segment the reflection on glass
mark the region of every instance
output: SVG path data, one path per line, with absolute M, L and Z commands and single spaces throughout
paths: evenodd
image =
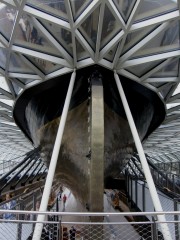
M 73 12 L 74 20 L 78 19 L 77 18 L 84 10 L 90 3 L 91 2 L 93 1 L 91 0 L 70 0 L 72 12 Z
M 164 67 L 157 72 L 152 75 L 152 77 L 176 77 L 178 76 L 178 72 L 179 62 L 178 60 L 173 60 Z
M 28 55 L 28 59 L 38 68 L 45 74 L 48 74 L 62 68 L 62 66 L 56 64 L 45 60 L 46 59 L 42 59 L 34 57 L 29 57 Z
M 144 0 L 140 6 L 140 8 L 137 16 L 135 20 L 136 21 L 148 19 L 148 18 L 158 16 L 165 13 L 172 11 L 176 9 L 178 9 L 177 2 L 175 2 L 171 0 Z
M 96 42 L 98 27 L 99 15 L 99 11 L 101 9 L 98 7 L 82 24 L 80 28 L 80 30 L 82 34 L 87 40 L 93 49 L 95 50 L 95 46 Z
M 31 20 L 27 15 L 23 15 L 20 20 L 19 23 L 18 27 L 16 31 L 16 36 L 15 41 L 14 41 L 16 45 L 30 49 L 41 52 L 60 57 L 62 57 L 61 53 L 55 48 L 53 44 L 50 43 L 50 42 L 36 26 L 34 26 Z M 55 29 L 59 29 L 57 27 L 57 25 Z
M 2 76 L 0 76 L 0 88 L 4 89 L 6 91 L 10 92 L 9 86 L 8 85 L 4 77 Z
M 84 50 L 84 49 L 77 39 L 76 40 L 76 45 L 77 59 L 78 61 L 88 58 L 89 56 L 87 52 L 87 51 Z
M 114 0 L 114 2 L 116 6 L 121 14 L 125 22 L 127 22 L 128 19 L 133 8 L 136 1 L 134 0 Z
M 173 44 L 177 44 L 178 47 L 179 45 L 179 35 L 180 37 L 179 21 L 175 21 L 175 23 L 174 21 L 172 25 L 171 23 L 171 26 L 166 30 L 162 39 L 161 45 L 163 46 Z
M 50 13 L 61 18 L 62 19 L 67 20 L 67 16 L 66 11 L 64 0 L 59 1 L 57 0 L 29 0 L 27 1 L 28 5 L 30 5 L 36 7 L 36 9 L 39 9 L 44 11 L 45 12 Z
M 103 23 L 101 38 L 101 48 L 103 48 L 105 44 L 111 40 L 115 35 L 115 34 L 119 32 L 121 28 L 119 22 L 117 22 L 117 21 L 109 9 L 110 8 L 105 7 Z
M 10 59 L 9 70 L 11 72 L 26 73 L 33 73 L 33 70 L 28 67 L 16 53 L 11 53 Z
M 153 31 L 156 27 L 154 26 L 151 27 L 147 27 L 143 29 L 143 32 L 142 29 L 133 32 L 128 34 L 126 39 L 124 47 L 122 51 L 122 55 L 126 53 L 127 51 L 131 49 L 131 47 L 132 47 L 137 44 L 146 36 Z
M 180 22 L 176 21 L 168 27 L 169 28 L 165 30 L 160 33 L 145 45 L 141 50 L 137 52 L 135 56 L 146 55 L 161 52 L 165 52 L 167 51 L 179 49 L 179 23 Z
M 0 48 L 0 67 L 3 69 L 5 69 L 6 63 L 7 54 L 7 50 L 3 48 Z
M 117 44 L 114 48 L 109 51 L 107 55 L 106 54 L 104 58 L 109 61 L 112 62 L 113 62 L 113 61 L 117 48 L 118 45 Z
M 33 25 L 31 19 L 30 19 L 25 15 L 20 18 L 18 32 L 16 35 L 17 35 L 15 42 L 19 44 L 24 41 L 39 45 L 46 45 L 47 47 L 48 43 L 47 40 L 43 36 L 41 32 Z
M 40 22 L 45 26 L 45 27 L 53 36 L 66 50 L 71 56 L 72 54 L 72 37 L 71 32 L 67 30 L 62 28 L 55 24 L 43 21 Z
M 155 62 L 151 62 L 137 65 L 138 66 L 133 66 L 132 68 L 132 66 L 127 68 L 128 71 L 132 73 L 138 77 L 141 77 L 148 72 L 161 63 L 163 61 L 153 61 Z
M 14 24 L 15 19 L 17 11 L 15 9 L 6 7 L 4 4 L 0 4 L 0 31 L 4 37 L 8 39 L 9 40 L 11 35 Z
M 164 83 L 164 85 L 165 86 L 161 87 L 160 92 L 163 97 L 166 98 L 166 97 L 170 91 L 172 89 L 170 88 L 174 86 L 174 83 Z

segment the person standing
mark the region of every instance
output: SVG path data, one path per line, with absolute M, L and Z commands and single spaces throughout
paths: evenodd
M 64 194 L 63 199 L 63 205 L 65 209 L 65 203 L 66 205 L 67 198 L 66 194 Z
M 70 236 L 70 240 L 75 240 L 76 230 L 74 227 L 73 225 L 69 231 Z
M 7 201 L 6 203 L 2 205 L 2 209 L 9 210 L 15 210 L 16 202 L 15 200 L 10 200 L 11 198 L 10 194 L 8 192 L 6 195 L 6 201 Z M 4 219 L 11 219 L 11 220 L 16 218 L 16 215 L 12 213 L 4 213 L 3 216 Z

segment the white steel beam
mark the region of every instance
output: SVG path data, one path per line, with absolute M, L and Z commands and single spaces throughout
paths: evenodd
M 93 0 L 89 5 L 80 15 L 75 22 L 75 28 L 78 28 L 82 23 L 83 22 L 84 22 L 87 17 L 99 6 L 102 1 L 103 0 Z
M 67 22 L 57 17 L 51 15 L 47 13 L 41 11 L 29 6 L 26 6 L 25 5 L 24 10 L 26 13 L 36 17 L 39 18 L 43 19 L 49 22 L 52 22 L 56 24 L 62 28 L 69 30 L 70 30 L 70 24 Z
M 168 13 L 162 15 L 157 17 L 151 18 L 147 20 L 146 20 L 136 23 L 133 24 L 130 29 L 130 32 L 144 28 L 150 26 L 162 23 L 163 22 L 174 20 L 179 18 L 180 16 L 179 10 L 175 10 L 175 11 Z
M 94 61 L 95 54 L 93 50 L 89 44 L 86 40 L 82 35 L 79 30 L 76 29 L 75 32 L 75 34 L 77 38 L 81 44 L 87 52 L 87 54 L 88 52 L 90 56 Z
M 61 145 L 64 129 L 69 108 L 69 106 L 72 94 L 74 84 L 76 75 L 75 69 L 73 73 L 72 73 L 66 97 L 60 122 L 54 146 L 50 163 L 47 176 L 45 185 L 40 206 L 39 211 L 46 211 L 50 194 L 54 176 L 57 162 Z M 43 227 L 43 223 L 36 223 L 36 224 L 33 236 L 33 240 L 40 240 Z M 41 222 L 45 220 L 45 215 L 39 214 L 38 213 L 37 221 Z
M 73 16 L 72 9 L 70 3 L 70 1 L 66 1 L 64 2 L 65 4 L 67 13 L 69 22 L 70 24 L 72 37 L 72 41 L 73 55 L 73 63 L 74 63 L 73 67 L 75 68 L 77 65 L 77 57 L 76 46 L 75 31 L 75 26 Z
M 124 31 L 126 30 L 126 28 L 124 20 L 117 8 L 112 0 L 107 0 L 106 3 L 106 4 L 111 11 L 118 22 Z
M 101 60 L 105 55 L 107 53 L 120 41 L 124 34 L 124 32 L 122 29 L 112 40 L 108 42 L 100 52 L 100 55 L 99 60 Z
M 158 83 L 171 82 L 178 82 L 179 81 L 178 77 L 166 77 L 162 78 L 158 77 L 152 77 L 148 78 L 142 82 L 147 83 L 153 83 L 160 82 Z
M 14 45 L 13 47 L 12 45 L 12 50 L 16 52 L 30 56 L 39 58 L 45 60 L 49 60 L 47 61 L 62 65 L 66 67 L 70 67 L 71 69 L 71 66 L 65 59 L 58 57 L 50 55 L 45 53 L 39 52 L 36 50 L 28 49 L 23 47 L 19 47 Z
M 163 23 L 159 26 L 153 31 L 148 35 L 145 37 L 140 41 L 133 47 L 130 50 L 120 57 L 118 65 L 127 60 L 131 57 L 138 51 L 147 44 L 154 38 L 163 31 L 169 26 L 169 22 L 165 22 L 167 23 Z
M 120 96 L 123 105 L 128 121 L 133 137 L 137 151 L 139 155 L 140 161 L 145 175 L 149 189 L 154 207 L 156 212 L 163 212 L 163 209 L 157 193 L 155 185 L 151 174 L 150 169 L 145 156 L 141 142 L 130 110 L 124 91 L 122 87 L 121 82 L 117 73 L 114 70 L 114 75 L 116 83 Z M 165 240 L 172 240 L 170 231 L 169 230 L 167 223 L 163 224 L 160 223 L 161 229 Z M 161 222 L 166 222 L 166 219 L 164 215 L 157 215 L 158 220 Z
M 34 24 L 41 32 L 45 37 L 51 44 L 51 45 L 55 47 L 64 58 L 71 66 L 73 61 L 73 59 L 72 58 L 62 45 L 58 42 L 46 28 L 35 18 L 33 16 L 31 19 Z
M 99 20 L 98 24 L 97 37 L 96 42 L 95 57 L 95 61 L 97 64 L 98 58 L 99 60 L 99 55 L 101 40 L 102 30 L 104 15 L 105 6 L 105 2 L 103 2 L 100 7 Z
M 134 6 L 127 22 L 126 27 L 125 33 L 123 37 L 122 42 L 120 42 L 118 48 L 114 57 L 113 64 L 114 69 L 115 69 L 119 68 L 117 67 L 119 56 L 120 56 L 125 44 L 128 33 L 129 35 L 129 30 L 132 25 L 135 18 L 138 13 L 138 11 L 143 1 L 141 0 L 137 0 Z
M 9 72 L 9 77 L 16 78 L 28 79 L 37 80 L 42 80 L 42 79 L 39 75 L 33 74 L 19 73 L 17 73 Z
M 175 57 L 179 57 L 180 55 L 180 50 L 176 50 L 174 51 L 164 53 L 156 54 L 155 54 L 151 56 L 141 57 L 131 60 L 129 60 L 123 63 L 121 67 L 122 68 L 124 68 L 134 66 L 141 64 L 148 63 L 155 61 L 167 59 Z

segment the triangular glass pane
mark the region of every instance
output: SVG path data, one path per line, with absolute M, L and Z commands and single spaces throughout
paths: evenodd
M 113 62 L 114 57 L 117 49 L 118 43 L 116 46 L 111 49 L 108 53 L 108 54 L 105 55 L 104 58 L 109 61 L 112 62 Z
M 24 63 L 20 57 L 14 53 L 11 53 L 10 59 L 9 70 L 10 72 L 23 73 L 29 73 L 31 74 L 35 72 L 28 66 L 28 65 Z
M 76 45 L 77 59 L 79 61 L 85 59 L 89 57 L 89 54 L 83 47 L 76 38 Z
M 119 22 L 117 20 L 107 6 L 105 6 L 104 16 L 102 29 L 101 40 L 101 49 L 118 33 L 121 29 Z
M 0 76 L 0 88 L 1 88 L 8 92 L 11 92 L 7 83 L 4 77 L 2 76 Z
M 171 89 L 174 85 L 174 83 L 165 83 L 163 87 L 160 88 L 160 92 L 163 97 L 166 98 L 167 94 L 169 93 Z
M 4 37 L 8 40 L 9 40 L 12 33 L 13 28 L 15 20 L 15 19 L 17 12 L 15 9 L 8 7 L 4 4 L 1 3 L 0 6 L 0 31 Z
M 66 20 L 68 19 L 65 6 L 64 0 L 58 1 L 41 0 L 29 0 L 27 1 L 28 5 L 29 5 L 44 12 L 45 12 L 58 17 L 62 19 Z
M 83 0 L 70 0 L 72 12 L 73 14 L 74 20 L 76 20 L 79 16 L 93 0 L 85 0 L 87 1 Z
M 62 45 L 71 56 L 73 55 L 72 42 L 72 36 L 71 32 L 67 30 L 62 28 L 51 22 L 52 23 L 42 20 L 40 20 L 43 25 L 52 35 L 55 39 L 56 40 Z
M 151 27 L 147 27 L 143 29 L 143 32 L 142 29 L 138 30 L 128 34 L 126 38 L 126 39 L 122 53 L 122 55 L 126 53 L 128 51 L 134 46 L 140 42 L 138 41 L 141 41 L 146 36 L 153 31 L 156 27 L 157 26 L 153 26 Z
M 179 64 L 179 60 L 173 60 L 167 64 L 168 65 L 164 67 L 152 75 L 152 77 L 177 77 L 178 75 Z
M 148 52 L 152 54 L 152 53 L 167 52 L 165 51 L 175 50 L 179 48 L 179 30 L 180 26 L 179 21 L 175 21 L 177 22 L 173 22 L 173 23 L 169 28 L 165 30 L 160 33 L 150 41 L 142 48 L 138 51 L 136 53 L 134 56 L 140 56 L 141 54 L 144 55 L 143 52 L 143 51 L 148 53 Z M 167 47 L 168 45 L 168 49 Z
M 93 49 L 94 51 L 95 49 L 96 41 L 98 32 L 98 28 L 99 14 L 100 9 L 99 7 L 94 10 L 92 14 L 90 14 L 82 24 L 80 28 L 80 30 L 82 34 L 89 43 Z
M 0 48 L 0 67 L 4 70 L 5 70 L 6 64 L 7 53 L 7 49 L 3 48 Z
M 176 9 L 178 9 L 177 2 L 177 1 L 164 0 L 160 0 L 154 1 L 144 0 L 140 6 L 140 8 L 137 17 L 135 18 L 135 22 L 147 19 L 154 17 L 159 16 L 163 14 L 167 13 Z
M 179 93 L 180 93 L 180 83 L 179 83 L 176 89 L 172 95 L 173 96 Z
M 1 99 L 0 101 L 6 104 L 7 104 L 7 105 L 12 107 L 14 103 L 14 101 L 13 100 Z
M 17 30 L 15 41 L 15 44 L 19 46 L 34 50 L 45 53 L 50 54 L 56 56 L 61 56 L 61 54 L 53 45 L 36 26 L 33 25 L 31 19 L 27 16 L 25 15 L 20 19 L 19 24 Z
M 28 56 L 27 58 L 38 68 L 45 74 L 48 74 L 62 68 L 63 67 L 59 65 L 48 61 L 43 59 L 32 57 Z
M 138 66 L 133 66 L 126 68 L 127 70 L 128 71 L 137 76 L 137 77 L 141 77 L 148 72 L 161 63 L 163 61 L 154 61 L 152 62 L 140 64 L 136 65 Z
M 12 83 L 14 90 L 17 95 L 22 91 L 22 88 L 13 81 L 12 82 Z
M 136 1 L 137 0 L 114 0 L 114 2 L 125 22 L 127 22 L 128 19 L 133 8 Z
M 24 84 L 25 84 L 25 85 L 30 83 L 34 81 L 34 79 L 28 79 L 22 78 L 18 78 L 18 82 L 19 81 Z

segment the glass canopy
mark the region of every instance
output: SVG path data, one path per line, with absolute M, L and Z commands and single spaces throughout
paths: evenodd
M 145 153 L 158 159 L 162 157 L 164 161 L 169 161 L 169 153 L 175 154 L 180 151 L 180 44 L 180 10 L 179 1 L 173 0 L 111 0 L 85 0 L 63 0 L 59 1 L 45 0 L 0 0 L 0 7 L 0 153 L 0 163 L 23 155 L 34 148 L 14 122 L 12 113 L 13 105 L 21 92 L 30 87 L 44 81 L 50 81 L 54 78 L 77 69 L 96 64 L 112 70 L 135 81 L 156 92 L 160 97 L 166 106 L 166 118 L 160 127 L 153 132 L 143 144 Z

